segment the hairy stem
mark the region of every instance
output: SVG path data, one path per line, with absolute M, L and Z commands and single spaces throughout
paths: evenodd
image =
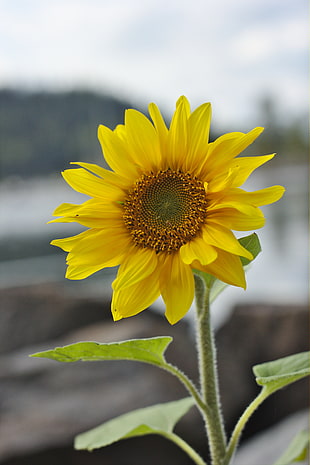
M 206 413 L 207 408 L 202 399 L 197 389 L 193 383 L 183 372 L 173 365 L 169 363 L 167 363 L 162 367 L 166 370 L 177 377 L 185 387 L 194 399 L 199 410 L 201 411 L 202 415 L 205 415 Z
M 214 340 L 210 320 L 209 288 L 199 276 L 195 276 L 196 305 L 197 307 L 197 345 L 199 360 L 199 367 L 201 390 L 201 396 L 206 408 L 205 420 L 212 462 L 212 465 L 221 465 L 225 456 L 226 450 L 226 440 L 223 423 L 219 394 L 216 358 Z
M 263 388 L 259 394 L 246 409 L 240 418 L 236 425 L 231 437 L 227 450 L 223 463 L 223 465 L 229 465 L 231 459 L 237 447 L 243 430 L 245 425 L 251 416 L 258 407 L 270 394 L 267 389 Z

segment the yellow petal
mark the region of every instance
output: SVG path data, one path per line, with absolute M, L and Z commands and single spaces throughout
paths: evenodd
M 246 148 L 260 135 L 263 130 L 263 128 L 258 127 L 246 134 L 239 132 L 228 133 L 221 136 L 212 143 L 209 144 L 208 153 L 205 162 L 202 166 L 201 173 L 202 178 L 209 182 L 223 173 L 227 173 L 230 162 Z
M 124 193 L 121 188 L 106 182 L 102 179 L 94 175 L 82 168 L 75 169 L 71 169 L 65 170 L 62 174 L 67 183 L 74 189 L 78 192 L 94 197 L 99 198 L 112 200 L 119 201 L 124 198 Z
M 233 202 L 233 203 L 248 204 L 255 206 L 261 206 L 270 204 L 275 202 L 279 200 L 283 195 L 286 189 L 282 186 L 277 185 L 263 189 L 251 192 L 248 192 L 238 188 L 233 188 L 228 190 L 222 194 L 221 199 L 221 203 L 225 204 L 226 206 Z M 212 192 L 209 196 L 210 199 L 212 199 Z
M 105 267 L 104 266 L 104 265 L 99 264 L 97 265 L 82 265 L 68 266 L 65 276 L 67 279 L 74 280 L 81 280 L 86 278 L 95 273 Z
M 186 158 L 186 169 L 199 175 L 202 166 L 206 159 L 206 155 L 208 151 L 209 134 L 210 130 L 211 114 L 211 105 L 209 102 L 198 107 L 190 116 L 188 120 L 188 127 L 189 137 L 188 152 Z
M 77 210 L 78 211 L 81 207 L 81 205 L 80 204 L 62 203 L 64 204 L 60 204 L 55 210 L 54 209 L 53 216 L 74 216 Z M 55 220 L 50 221 L 50 222 L 54 222 Z
M 55 216 L 63 216 L 59 218 L 49 221 L 49 223 L 57 223 L 64 222 L 62 223 L 76 222 L 84 226 L 92 228 L 105 228 L 111 224 L 111 222 L 117 222 L 122 216 L 122 210 L 121 205 L 116 202 L 101 202 L 96 199 L 91 199 L 81 204 L 72 204 L 66 203 L 62 204 L 56 208 L 53 214 Z
M 217 255 L 216 249 L 210 245 L 205 242 L 202 237 L 197 237 L 180 248 L 180 254 L 182 261 L 186 264 L 190 264 L 197 259 L 202 265 L 206 265 L 210 263 L 216 259 Z
M 233 200 L 226 202 L 225 203 L 223 198 L 222 200 L 221 200 L 217 203 L 213 203 L 209 205 L 208 210 L 208 216 L 215 212 L 221 212 L 222 210 L 229 209 L 234 209 L 239 211 L 249 216 L 254 215 L 256 215 L 258 208 L 253 205 L 241 201 Z
M 154 127 L 148 118 L 138 111 L 132 109 L 126 110 L 125 117 L 125 125 L 127 133 L 128 149 L 131 156 L 135 163 L 143 168 L 144 171 L 150 171 L 158 169 L 161 158 L 159 139 Z
M 251 157 L 243 157 L 235 159 L 227 164 L 226 170 L 213 178 L 208 185 L 209 191 L 218 192 L 229 188 L 238 187 L 242 185 L 247 179 L 253 171 L 259 167 L 273 158 L 275 154 L 270 155 Z
M 247 205 L 246 211 L 242 211 L 231 208 L 224 208 L 212 211 L 208 215 L 208 223 L 215 223 L 224 227 L 230 229 L 237 231 L 249 231 L 257 229 L 263 227 L 265 223 L 265 219 L 263 214 L 259 208 Z M 251 212 L 249 215 L 249 210 Z
M 241 262 L 240 257 L 229 253 L 219 249 L 217 259 L 209 265 L 200 268 L 201 270 L 214 276 L 220 280 L 229 284 L 240 287 L 246 289 L 245 273 Z
M 253 171 L 267 162 L 273 158 L 276 154 L 270 154 L 270 155 L 251 157 L 242 157 L 234 160 L 231 165 L 231 170 L 232 168 L 234 174 L 232 177 L 232 181 L 229 187 L 238 187 L 242 185 L 248 178 Z
M 168 135 L 167 146 L 167 160 L 168 164 L 167 168 L 176 169 L 183 169 L 183 163 L 186 163 L 187 148 L 188 138 L 188 131 L 189 103 L 185 97 L 181 97 L 177 103 L 176 109 L 173 115 L 170 126 Z
M 107 163 L 111 168 L 111 169 L 124 178 L 131 181 L 137 178 L 137 168 L 134 163 L 128 152 L 126 141 L 124 141 L 123 137 L 120 137 L 120 130 L 116 128 L 114 132 L 105 126 L 101 125 L 98 128 L 98 138 L 101 145 L 104 157 Z
M 110 228 L 107 230 L 102 230 L 90 229 L 72 237 L 53 240 L 51 244 L 59 247 L 68 252 L 67 261 L 68 265 L 73 269 L 75 267 L 86 267 L 99 266 L 98 269 L 110 266 L 118 266 L 122 257 L 130 245 L 130 238 L 122 228 Z
M 208 154 L 208 158 L 211 159 L 211 158 L 224 161 L 228 159 L 231 159 L 237 156 L 250 145 L 251 145 L 258 136 L 263 132 L 264 128 L 260 127 L 257 127 L 247 133 L 236 132 L 224 134 L 217 139 L 210 145 Z
M 102 201 L 99 199 L 90 199 L 81 204 L 64 203 L 58 206 L 53 212 L 53 216 L 74 216 L 78 213 L 86 213 L 93 214 L 95 218 L 100 216 L 105 214 L 106 210 L 110 214 L 119 215 L 120 217 L 122 211 L 120 203 L 114 202 Z
M 153 103 L 151 103 L 148 108 L 149 112 L 150 115 L 152 119 L 159 138 L 160 146 L 162 154 L 163 153 L 165 153 L 166 149 L 168 130 L 160 111 L 157 106 Z
M 190 110 L 191 112 L 190 105 L 190 104 L 187 98 L 183 95 L 179 97 L 176 103 L 176 109 L 179 109 L 177 108 L 182 107 L 184 112 L 185 112 L 187 119 L 190 115 Z
M 111 243 L 107 243 L 107 247 L 97 242 L 99 232 L 95 230 L 88 230 L 75 236 L 62 239 L 53 240 L 51 244 L 62 248 L 64 251 L 69 252 L 67 259 L 68 267 L 66 273 L 66 278 L 73 280 L 78 280 L 86 278 L 97 271 L 107 266 L 115 266 L 119 264 L 121 259 L 121 254 L 124 250 L 125 246 L 124 241 L 118 241 L 116 249 L 114 243 L 114 248 L 112 251 Z
M 107 264 L 104 266 L 115 266 L 119 264 L 122 256 L 130 245 L 130 237 L 122 227 L 111 227 L 105 230 L 99 229 L 91 229 L 85 232 L 84 237 L 72 245 L 70 252 L 67 257 L 67 263 L 72 264 L 98 264 L 96 263 Z
M 76 243 L 86 235 L 88 234 L 88 231 L 83 231 L 85 232 L 80 233 L 77 235 L 65 238 L 59 239 L 55 239 L 50 242 L 51 245 L 56 246 L 67 252 L 69 252 Z
M 183 263 L 178 253 L 166 256 L 160 276 L 160 291 L 166 306 L 166 312 L 165 314 L 170 324 L 175 324 L 187 313 L 193 301 L 194 295 L 194 278 L 190 266 Z
M 242 246 L 241 245 L 230 230 L 225 228 L 222 226 L 208 221 L 206 225 L 203 230 L 203 238 L 205 242 L 216 247 L 231 253 L 237 255 L 248 258 L 249 260 L 253 259 L 253 255 Z
M 127 144 L 127 136 L 126 129 L 124 124 L 118 124 L 115 128 L 113 132 L 115 134 L 119 137 L 118 138 Z
M 132 247 L 131 250 L 127 250 L 126 257 L 122 263 L 119 270 L 118 275 L 112 285 L 114 290 L 124 289 L 127 287 L 134 285 L 138 282 L 146 278 L 152 274 L 158 265 L 157 255 L 154 250 Z
M 70 164 L 74 164 L 80 166 L 85 169 L 114 185 L 122 187 L 127 187 L 128 185 L 128 180 L 127 180 L 121 176 L 116 174 L 115 172 L 105 169 L 102 167 L 96 164 L 81 162 L 70 162 Z
M 159 270 L 157 267 L 151 275 L 129 287 L 119 289 L 113 292 L 111 308 L 113 319 L 116 321 L 126 317 L 134 316 L 149 307 L 159 296 L 159 285 L 158 281 L 159 277 Z

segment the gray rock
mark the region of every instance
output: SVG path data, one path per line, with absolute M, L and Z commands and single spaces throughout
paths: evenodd
M 111 320 L 109 299 L 69 292 L 67 287 L 54 284 L 0 291 L 1 306 L 0 319 L 0 465 L 46 465 L 60 463 L 71 465 L 113 464 L 118 465 L 151 465 L 159 463 L 173 465 L 188 465 L 187 457 L 163 439 L 155 443 L 149 438 L 139 439 L 139 443 L 129 440 L 105 449 L 100 455 L 73 451 L 72 444 L 75 435 L 109 419 L 132 409 L 187 396 L 187 392 L 173 376 L 154 367 L 134 362 L 99 362 L 65 364 L 43 359 L 28 358 L 28 354 L 82 340 L 94 340 L 100 342 L 110 342 L 134 338 L 171 335 L 175 339 L 167 351 L 167 359 L 179 367 L 197 382 L 195 345 L 192 332 L 184 321 L 171 327 L 161 315 L 146 311 L 137 316 L 113 324 Z M 224 412 L 229 433 L 247 404 L 254 398 L 258 390 L 251 371 L 252 365 L 308 349 L 308 316 L 306 308 L 258 305 L 236 307 L 233 315 L 217 333 L 218 361 Z M 266 401 L 246 428 L 244 438 L 268 427 L 291 413 L 308 406 L 307 384 L 299 381 Z M 196 410 L 192 409 L 178 428 L 179 433 L 206 457 L 207 448 L 202 422 Z M 148 455 L 152 443 L 154 454 Z
M 68 286 L 57 284 L 43 284 L 30 286 L 0 289 L 1 310 L 0 315 L 0 354 L 21 347 L 34 344 L 58 337 L 73 329 L 78 328 L 96 321 L 110 320 L 110 305 L 107 299 L 91 299 L 91 305 L 88 305 L 89 299 L 78 294 L 70 293 Z
M 159 369 L 138 362 L 93 362 L 61 363 L 45 359 L 29 358 L 27 354 L 83 340 L 94 340 L 100 342 L 108 342 L 159 335 L 175 335 L 175 342 L 167 351 L 170 361 L 175 362 L 185 370 L 195 374 L 195 369 L 190 365 L 194 357 L 194 346 L 188 342 L 188 334 L 187 325 L 183 324 L 173 328 L 164 323 L 164 319 L 149 312 L 137 318 L 122 321 L 116 324 L 111 322 L 97 323 L 69 334 L 62 338 L 6 354 L 0 356 L 0 413 L 0 462 L 17 456 L 55 448 L 64 447 L 72 443 L 74 436 L 109 419 L 133 409 L 188 396 L 183 386 L 171 375 Z M 187 416 L 188 422 L 181 427 L 182 432 L 193 439 L 196 444 L 201 441 L 203 434 L 202 424 L 196 428 L 201 419 L 193 412 Z M 200 436 L 194 433 L 196 429 L 202 432 Z
M 309 319 L 307 306 L 287 305 L 248 304 L 235 307 L 230 319 L 219 330 L 216 335 L 216 339 L 218 350 L 218 361 L 220 384 L 222 393 L 223 409 L 226 420 L 227 431 L 230 432 L 246 407 L 256 396 L 260 389 L 256 383 L 252 369 L 254 365 L 277 359 L 296 353 L 308 350 L 309 330 Z M 245 438 L 277 422 L 289 415 L 308 406 L 308 379 L 303 379 L 280 391 L 265 401 L 255 413 L 254 420 L 248 423 L 244 432 Z

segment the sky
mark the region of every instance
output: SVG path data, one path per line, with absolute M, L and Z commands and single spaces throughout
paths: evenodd
M 135 106 L 145 106 L 153 100 L 169 115 L 173 112 L 175 102 L 180 94 L 186 95 L 194 107 L 206 101 L 212 101 L 214 119 L 221 126 L 228 126 L 233 130 L 245 130 L 253 124 L 260 125 L 258 119 L 258 107 L 263 98 L 269 97 L 274 100 L 282 119 L 298 117 L 308 112 L 308 0 L 302 0 L 57 0 L 0 0 L 0 87 L 55 90 L 77 88 L 95 89 L 130 101 Z

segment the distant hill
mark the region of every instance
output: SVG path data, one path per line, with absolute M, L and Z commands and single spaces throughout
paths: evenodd
M 46 175 L 59 172 L 67 167 L 70 161 L 103 162 L 101 150 L 97 137 L 97 128 L 100 123 L 112 128 L 123 121 L 125 108 L 135 107 L 132 103 L 120 100 L 114 97 L 89 91 L 47 92 L 37 92 L 33 93 L 4 89 L 0 90 L 0 179 L 10 176 L 22 176 L 23 178 L 41 175 Z M 273 163 L 274 167 L 286 163 L 307 162 L 308 146 L 307 130 L 304 129 L 305 119 L 293 121 L 283 128 L 273 113 L 274 108 L 271 101 L 268 106 L 263 109 L 262 117 L 257 119 L 265 125 L 266 129 L 264 133 L 246 153 L 262 154 L 276 152 L 280 155 Z M 216 136 L 213 132 L 210 140 L 214 140 Z
M 96 161 L 101 160 L 101 150 L 97 138 L 97 128 L 100 123 L 112 128 L 123 121 L 124 109 L 133 106 L 129 103 L 121 101 L 115 98 L 86 91 L 74 91 L 58 93 L 29 93 L 10 90 L 0 90 L 0 178 L 17 175 L 28 177 L 62 171 L 70 161 Z

